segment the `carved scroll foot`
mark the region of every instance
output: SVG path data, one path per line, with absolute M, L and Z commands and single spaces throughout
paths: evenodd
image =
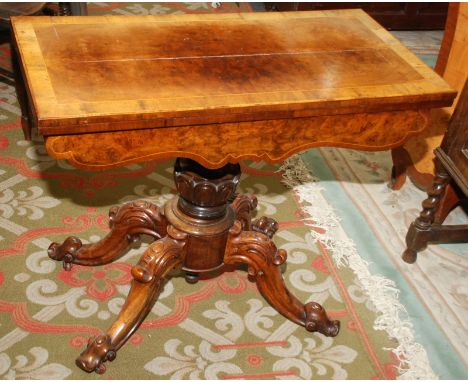
M 274 219 L 263 216 L 252 223 L 252 230 L 258 232 L 262 233 L 266 235 L 270 238 L 274 237 L 273 236 L 277 231 L 279 227 L 278 223 L 274 220 Z
M 251 216 L 253 211 L 256 209 L 258 203 L 257 199 L 254 195 L 246 194 L 241 194 L 236 197 L 232 204 L 237 220 L 241 221 L 242 230 L 247 231 L 251 230 L 263 233 L 271 238 L 275 234 L 278 229 L 278 223 L 273 219 L 264 216 L 253 221 Z
M 136 201 L 127 203 L 119 207 L 112 207 L 109 212 L 110 223 L 111 231 L 103 239 L 96 243 L 83 245 L 79 238 L 73 236 L 68 238 L 61 244 L 53 243 L 49 246 L 48 253 L 49 257 L 58 261 L 63 261 L 65 270 L 70 270 L 72 263 L 91 266 L 105 264 L 111 262 L 120 256 L 124 250 L 142 234 L 146 234 L 158 239 L 162 237 L 166 234 L 167 226 L 167 221 L 161 209 L 155 205 L 146 201 Z
M 90 340 L 87 348 L 77 359 L 75 364 L 85 371 L 101 373 L 105 371 L 104 363 L 115 359 L 117 351 L 137 329 L 150 311 L 163 287 L 165 280 L 171 270 L 182 265 L 184 258 L 184 247 L 186 243 L 187 235 L 172 226 L 168 226 L 168 235 L 152 244 L 144 253 L 136 266 L 132 268 L 133 281 L 125 303 L 116 320 L 106 333 Z
M 323 308 L 318 304 L 313 302 L 305 305 L 289 292 L 282 277 L 280 267 L 286 260 L 287 255 L 285 250 L 278 250 L 272 240 L 265 234 L 253 231 L 242 231 L 242 222 L 236 221 L 229 232 L 224 260 L 225 264 L 236 264 L 243 263 L 248 265 L 248 274 L 255 279 L 260 292 L 271 305 L 280 313 L 287 318 L 311 331 L 317 331 L 327 336 L 336 336 L 339 331 L 339 322 L 329 320 Z
M 99 374 L 103 374 L 106 370 L 104 362 L 108 361 L 112 362 L 116 357 L 116 351 L 111 342 L 111 336 L 103 334 L 96 337 L 91 337 L 88 341 L 88 349 L 79 356 L 74 363 L 84 371 L 91 372 L 93 371 Z
M 305 327 L 307 330 L 312 332 L 317 331 L 325 335 L 325 336 L 334 337 L 337 335 L 340 329 L 340 322 L 337 320 L 330 320 L 327 315 L 325 309 L 319 304 L 315 302 L 311 302 L 304 305 L 305 317 Z
M 75 260 L 77 255 L 77 251 L 83 246 L 81 240 L 75 236 L 71 236 L 66 239 L 61 245 L 55 242 L 51 243 L 48 249 L 48 256 L 52 259 L 58 261 L 62 261 L 64 269 L 68 271 L 72 268 L 72 264 Z

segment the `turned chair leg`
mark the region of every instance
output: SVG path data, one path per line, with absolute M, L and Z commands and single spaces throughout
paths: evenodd
M 52 243 L 48 250 L 48 254 L 52 259 L 63 262 L 64 267 L 67 271 L 71 269 L 72 264 L 78 264 L 88 266 L 92 266 L 106 264 L 111 262 L 120 256 L 124 250 L 142 234 L 146 234 L 151 236 L 155 239 L 160 239 L 166 235 L 167 225 L 167 221 L 160 208 L 153 204 L 146 201 L 136 201 L 127 203 L 119 207 L 112 207 L 109 212 L 110 223 L 111 231 L 103 239 L 96 243 L 83 245 L 80 239 L 74 236 L 68 237 L 62 244 Z
M 417 258 L 417 253 L 427 247 L 427 243 L 432 239 L 433 233 L 432 229 L 440 202 L 451 179 L 449 175 L 442 168 L 438 168 L 431 190 L 428 191 L 428 198 L 421 203 L 423 208 L 419 216 L 410 226 L 406 238 L 407 247 L 402 256 L 403 260 L 408 263 L 414 263 Z
M 133 281 L 125 303 L 116 320 L 105 334 L 90 339 L 86 350 L 80 354 L 76 361 L 77 366 L 88 372 L 104 373 L 105 369 L 104 362 L 115 360 L 117 351 L 138 328 L 153 306 L 164 284 L 165 278 L 172 269 L 182 266 L 184 258 L 183 248 L 186 243 L 187 235 L 171 226 L 168 226 L 168 236 L 151 244 L 142 256 L 136 266 L 132 268 Z
M 229 233 L 224 260 L 224 264 L 236 264 L 243 263 L 248 265 L 248 274 L 254 278 L 260 292 L 264 297 L 277 311 L 290 320 L 305 327 L 308 331 L 319 332 L 327 336 L 337 336 L 340 326 L 339 321 L 330 321 L 323 307 L 317 303 L 311 302 L 304 305 L 288 291 L 281 274 L 280 265 L 286 261 L 286 251 L 277 249 L 270 237 L 263 233 L 254 231 L 243 231 L 241 222 L 236 220 Z

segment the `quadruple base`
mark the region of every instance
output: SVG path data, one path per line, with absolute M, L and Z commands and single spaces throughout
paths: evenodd
M 133 281 L 125 303 L 116 320 L 104 334 L 90 340 L 86 350 L 76 359 L 76 364 L 84 371 L 101 373 L 105 372 L 105 362 L 114 360 L 118 350 L 138 328 L 152 308 L 170 271 L 176 268 L 185 270 L 187 282 L 196 282 L 199 274 L 221 268 L 227 264 L 248 264 L 248 274 L 255 280 L 260 292 L 275 309 L 287 318 L 311 331 L 322 333 L 327 336 L 337 336 L 340 326 L 339 321 L 330 321 L 323 307 L 314 301 L 304 305 L 287 290 L 279 268 L 286 260 L 286 251 L 277 249 L 271 238 L 279 226 L 273 219 L 263 217 L 252 222 L 251 215 L 258 202 L 254 196 L 240 195 L 234 198 L 236 186 L 240 176 L 240 168 L 232 165 L 214 171 L 205 169 L 193 162 L 179 159 L 175 169 L 175 180 L 180 195 L 167 203 L 162 209 L 146 201 L 131 202 L 110 210 L 111 232 L 98 243 L 85 245 L 76 237 L 70 237 L 61 244 L 53 243 L 49 249 L 49 255 L 52 259 L 63 261 L 65 269 L 70 269 L 73 264 L 94 266 L 111 262 L 120 256 L 125 248 L 141 234 L 147 234 L 155 238 L 132 271 Z

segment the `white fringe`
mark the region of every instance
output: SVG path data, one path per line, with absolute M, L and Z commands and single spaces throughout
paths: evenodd
M 390 336 L 398 341 L 399 345 L 394 349 L 384 349 L 390 350 L 396 355 L 400 362 L 398 379 L 439 379 L 431 368 L 425 348 L 415 341 L 412 323 L 406 318 L 402 320 L 401 316 L 407 316 L 406 310 L 399 300 L 399 291 L 393 281 L 378 275 L 372 275 L 369 270 L 369 263 L 361 258 L 353 241 L 347 237 L 340 225 L 338 217 L 322 195 L 323 188 L 318 184 L 318 179 L 312 176 L 299 155 L 295 155 L 286 160 L 279 170 L 283 172 L 283 183 L 295 191 L 299 198 L 304 210 L 311 218 L 305 221 L 307 225 L 322 228 L 325 233 L 319 233 L 315 230 L 310 231 L 315 240 L 321 242 L 330 251 L 337 266 L 347 266 L 351 268 L 359 280 L 363 288 L 376 308 L 378 316 L 374 323 L 374 330 L 385 330 Z

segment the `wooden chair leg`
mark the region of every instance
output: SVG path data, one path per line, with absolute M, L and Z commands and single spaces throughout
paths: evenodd
M 439 207 L 442 198 L 445 192 L 447 186 L 451 179 L 444 169 L 438 168 L 431 190 L 428 191 L 428 198 L 423 201 L 422 204 L 423 209 L 420 214 L 420 215 L 410 226 L 406 238 L 407 249 L 404 252 L 402 256 L 403 260 L 408 263 L 413 263 L 416 261 L 418 252 L 426 248 L 428 242 L 432 240 L 433 236 L 433 232 L 432 228 L 435 220 L 435 214 Z
M 100 265 L 111 262 L 121 255 L 124 250 L 142 234 L 147 234 L 158 240 L 166 235 L 167 227 L 167 223 L 166 219 L 157 206 L 146 201 L 137 201 L 127 203 L 119 207 L 114 207 L 109 210 L 111 232 L 97 243 L 83 245 L 80 239 L 74 236 L 67 238 L 62 244 L 52 243 L 48 250 L 48 254 L 52 259 L 63 262 L 65 269 L 69 270 L 73 264 L 77 264 L 89 266 Z
M 116 357 L 116 353 L 137 329 L 150 311 L 163 287 L 165 278 L 171 270 L 182 265 L 184 259 L 183 248 L 186 243 L 186 235 L 170 226 L 166 237 L 153 243 L 145 252 L 136 266 L 132 268 L 133 281 L 125 303 L 116 320 L 105 334 L 90 339 L 86 350 L 77 358 L 76 363 L 83 371 L 102 373 L 106 370 L 104 363 L 108 361 L 113 361 Z
M 280 265 L 284 263 L 287 256 L 285 250 L 278 250 L 272 240 L 265 234 L 253 231 L 243 231 L 241 221 L 236 221 L 229 232 L 224 260 L 225 264 L 233 264 L 244 263 L 248 265 L 248 272 L 251 277 L 255 278 L 259 291 L 265 298 L 277 311 L 290 320 L 304 327 L 309 331 L 316 331 L 328 336 L 337 336 L 340 326 L 339 321 L 330 321 L 323 307 L 314 301 L 304 305 L 288 291 L 281 274 Z

